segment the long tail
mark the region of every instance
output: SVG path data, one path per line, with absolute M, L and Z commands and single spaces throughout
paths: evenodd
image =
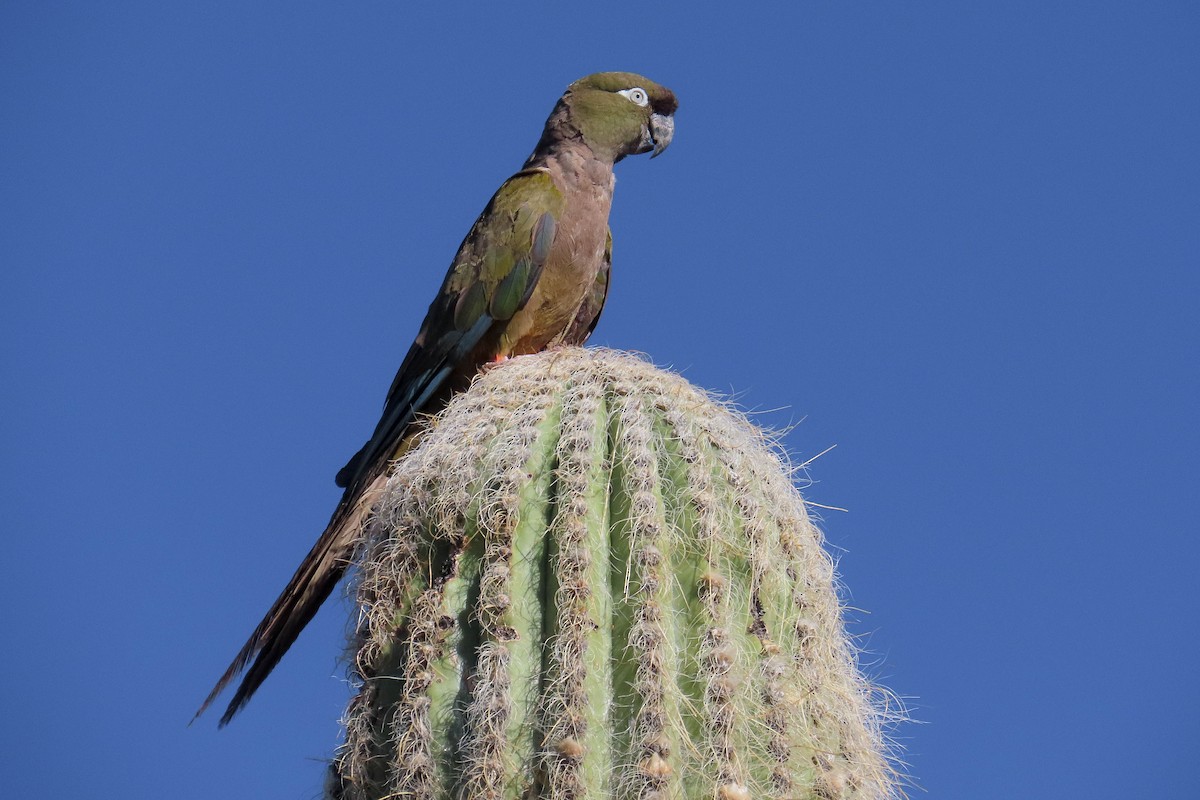
M 219 723 L 222 728 L 241 710 L 313 617 L 339 581 L 349 564 L 367 518 L 382 493 L 386 478 L 386 470 L 368 482 L 361 492 L 348 491 L 336 509 L 329 523 L 286 587 L 199 708 L 192 721 L 199 717 L 222 691 L 253 661 Z

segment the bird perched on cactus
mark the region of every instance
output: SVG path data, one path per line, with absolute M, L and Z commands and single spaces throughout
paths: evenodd
M 582 344 L 594 329 L 608 290 L 612 240 L 608 224 L 614 184 L 613 165 L 629 154 L 660 154 L 672 141 L 677 100 L 671 90 L 633 73 L 610 72 L 591 75 L 572 83 L 551 112 L 537 146 L 520 171 L 501 185 L 460 245 L 442 285 L 387 394 L 383 414 L 370 439 L 337 474 L 337 484 L 345 490 L 324 532 L 198 711 L 197 717 L 238 674 L 250 666 L 220 721 L 223 726 L 244 706 L 338 583 L 357 543 L 362 525 L 380 495 L 391 462 L 403 448 L 417 415 L 437 410 L 487 363 L 560 345 Z

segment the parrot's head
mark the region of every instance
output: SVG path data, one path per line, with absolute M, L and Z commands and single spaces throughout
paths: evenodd
M 624 72 L 603 72 L 581 78 L 570 85 L 555 110 L 566 112 L 568 123 L 596 154 L 616 162 L 628 155 L 650 152 L 656 157 L 671 143 L 674 130 L 674 113 L 679 105 L 672 91 L 640 75 Z M 555 115 L 548 121 L 547 134 Z

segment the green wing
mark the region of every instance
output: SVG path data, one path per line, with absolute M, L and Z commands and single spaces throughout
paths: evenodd
M 493 354 L 476 352 L 483 342 L 525 305 L 537 282 L 550 251 L 565 201 L 546 170 L 530 170 L 517 173 L 500 187 L 461 244 L 443 284 L 389 390 L 381 418 L 371 438 L 337 475 L 337 484 L 352 491 L 369 481 L 383 461 L 389 459 L 412 420 L 456 375 L 470 374 Z

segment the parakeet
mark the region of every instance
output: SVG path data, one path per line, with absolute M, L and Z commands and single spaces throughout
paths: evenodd
M 404 448 L 417 414 L 436 411 L 487 363 L 556 346 L 583 344 L 594 328 L 608 291 L 612 241 L 608 221 L 614 185 L 613 165 L 629 154 L 660 154 L 672 141 L 677 100 L 670 90 L 640 75 L 622 72 L 592 74 L 571 84 L 552 110 L 537 146 L 520 171 L 502 184 L 465 237 L 386 396 L 382 417 L 369 440 L 337 474 L 336 483 L 345 490 L 327 526 L 284 590 L 196 713 L 198 717 L 227 685 L 251 664 L 219 723 L 223 726 L 244 706 L 339 582 L 357 545 L 364 522 L 382 493 L 391 463 Z

